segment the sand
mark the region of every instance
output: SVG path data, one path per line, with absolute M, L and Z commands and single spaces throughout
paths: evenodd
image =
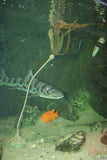
M 87 108 L 88 109 L 81 113 L 80 119 L 74 122 L 60 118 L 60 117 L 57 119 L 48 123 L 45 123 L 41 121 L 41 117 L 36 121 L 35 125 L 31 126 L 28 126 L 21 128 L 21 136 L 26 139 L 26 145 L 24 148 L 20 148 L 10 147 L 9 143 L 8 142 L 15 134 L 15 130 L 14 126 L 16 122 L 16 117 L 10 117 L 3 119 L 0 120 L 0 140 L 2 143 L 3 147 L 3 151 L 2 160 L 106 160 L 107 158 L 107 145 L 104 145 L 100 143 L 100 138 L 102 135 L 101 130 L 99 129 L 95 131 L 91 131 L 90 128 L 89 124 L 101 121 L 107 121 L 107 120 L 102 117 L 94 111 L 91 107 L 87 107 Z M 66 134 L 71 133 L 77 132 L 80 131 L 84 131 L 86 134 L 86 141 L 79 151 L 66 152 L 58 151 L 55 150 L 55 144 L 58 139 Z

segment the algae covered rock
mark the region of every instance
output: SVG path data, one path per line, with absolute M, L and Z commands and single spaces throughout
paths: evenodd
M 27 105 L 25 109 L 24 114 L 22 120 L 22 124 L 23 126 L 34 125 L 36 121 L 40 114 L 40 110 L 39 110 L 38 106 L 33 106 Z
M 86 139 L 85 137 L 85 133 L 81 131 L 78 131 L 80 132 L 68 134 L 62 137 L 57 141 L 55 149 L 57 150 L 70 152 L 71 151 L 78 151 L 80 148 L 84 143 Z
M 77 108 L 70 104 L 68 104 L 69 112 L 70 116 L 70 120 L 75 121 L 79 119 L 79 115 L 78 108 Z
M 85 107 L 89 102 L 89 97 L 90 97 L 89 93 L 86 89 L 82 88 L 80 88 L 75 92 L 74 96 L 71 100 L 72 107 L 73 106 L 77 108 L 78 108 L 78 110 L 82 111 L 86 108 Z
M 79 119 L 80 117 L 80 112 L 83 112 L 87 107 L 85 106 L 89 105 L 89 99 L 90 95 L 88 91 L 84 88 L 81 88 L 77 89 L 74 93 L 72 97 L 69 97 L 69 99 L 61 99 L 60 101 L 56 101 L 52 102 L 49 104 L 48 103 L 47 109 L 48 111 L 53 109 L 58 111 L 59 118 L 60 117 L 61 117 L 65 119 L 72 120 L 70 121 L 75 121 Z
M 102 131 L 102 130 L 107 128 L 107 121 L 101 122 L 102 121 L 97 121 L 99 122 L 96 122 L 92 124 L 89 125 L 91 131 Z

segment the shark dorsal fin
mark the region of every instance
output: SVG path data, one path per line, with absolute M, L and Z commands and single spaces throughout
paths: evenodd
M 24 80 L 24 83 L 28 83 L 31 78 L 33 75 L 32 70 L 29 70 L 29 71 Z

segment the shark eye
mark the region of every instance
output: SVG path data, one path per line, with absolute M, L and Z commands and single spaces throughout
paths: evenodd
M 50 90 L 47 86 L 46 91 L 49 95 L 49 90 Z
M 49 88 L 47 86 L 46 90 L 49 91 Z

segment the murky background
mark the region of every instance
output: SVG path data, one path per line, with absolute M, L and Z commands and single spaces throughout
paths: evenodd
M 93 1 L 88 0 L 88 1 L 83 0 L 74 2 L 70 0 L 66 1 L 58 0 L 58 11 L 61 12 L 64 8 L 64 15 L 61 16 L 63 20 L 68 23 L 72 23 L 75 19 L 79 20 L 76 22 L 80 24 L 87 24 L 85 23 L 93 24 L 88 27 L 84 28 L 77 28 L 70 32 L 71 37 L 69 49 L 65 55 L 59 55 L 52 61 L 38 74 L 37 78 L 45 82 L 47 82 L 64 93 L 65 98 L 61 100 L 50 100 L 37 97 L 29 98 L 27 103 L 33 106 L 37 105 L 41 111 L 47 110 L 46 106 L 50 104 L 54 108 L 58 107 L 65 106 L 67 101 L 71 101 L 76 93 L 76 91 L 81 89 L 84 93 L 84 89 L 89 92 L 90 95 L 89 102 L 94 110 L 101 115 L 107 119 L 107 108 L 106 110 L 107 102 L 107 56 L 106 52 L 107 40 L 107 21 L 106 23 L 107 15 L 107 7 L 101 5 L 99 6 Z M 51 53 L 50 40 L 49 42 L 48 32 L 50 24 L 48 20 L 51 8 L 50 1 L 44 0 L 32 0 L 20 1 L 22 0 L 9 1 L 1 0 L 0 3 L 0 69 L 4 69 L 6 73 L 9 77 L 25 77 L 30 69 L 32 69 L 33 73 L 37 71 L 42 64 L 46 61 Z M 4 86 L 0 86 L 0 117 L 15 115 L 19 115 L 22 107 L 25 95 L 23 91 L 14 90 Z M 97 44 L 100 37 L 105 37 L 105 43 L 101 45 L 101 48 L 96 56 L 92 58 L 92 53 L 94 48 Z M 65 39 L 65 45 L 67 40 Z

